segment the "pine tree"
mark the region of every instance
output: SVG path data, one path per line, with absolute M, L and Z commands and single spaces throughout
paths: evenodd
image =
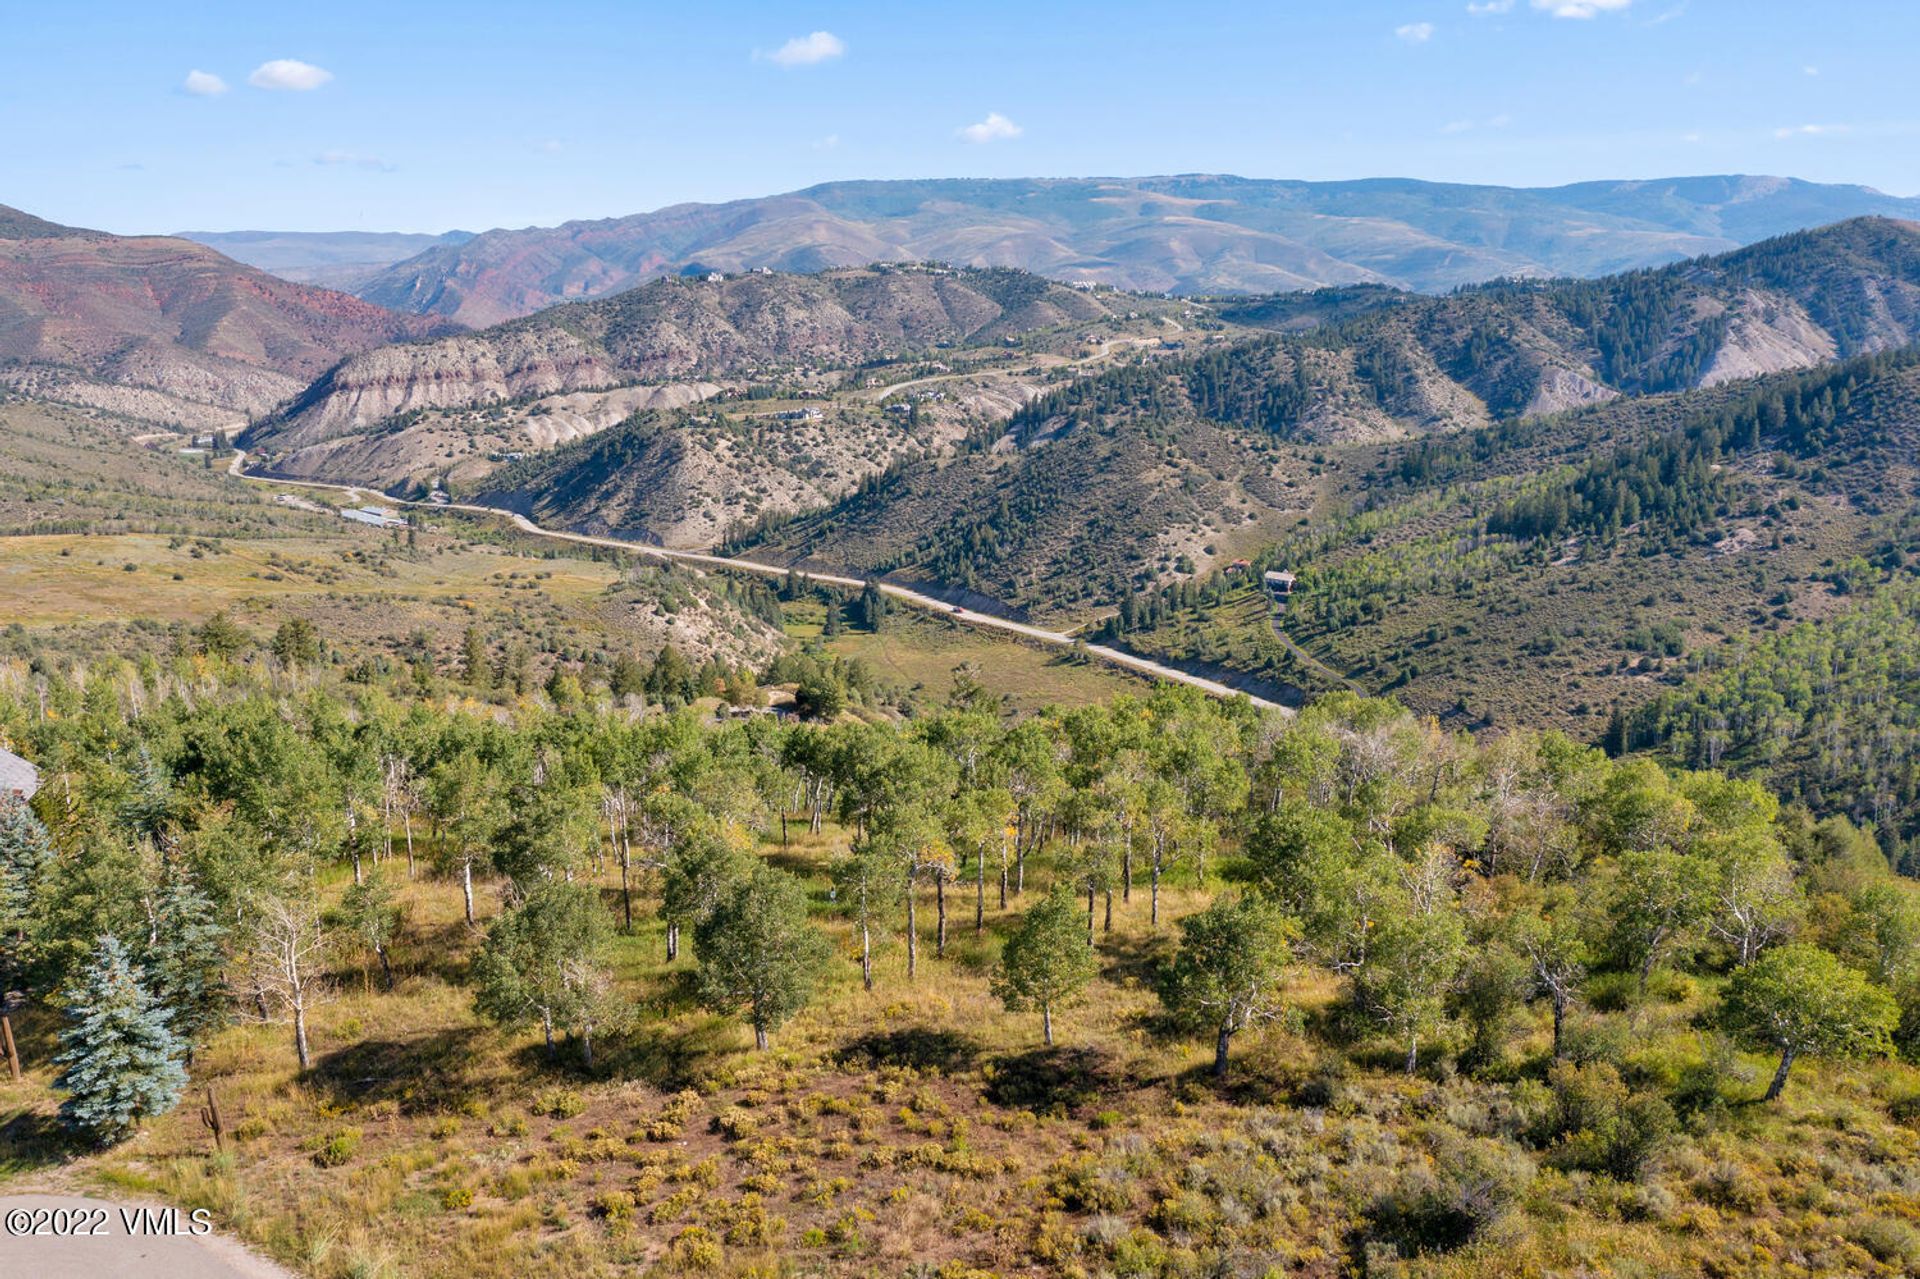
M 67 996 L 68 1023 L 61 1035 L 63 1050 L 56 1060 L 64 1069 L 55 1084 L 69 1093 L 59 1109 L 62 1122 L 107 1146 L 127 1137 L 141 1119 L 173 1108 L 185 1086 L 184 1046 L 169 1026 L 169 1015 L 146 990 L 123 945 L 108 934 L 100 938 L 92 960 Z
M 171 1012 L 171 1028 L 182 1041 L 189 1059 L 196 1045 L 226 1018 L 227 1004 L 224 976 L 226 930 L 218 920 L 214 906 L 183 869 L 169 873 L 157 903 L 153 942 L 147 950 L 146 967 L 156 1000 Z
M 0 798 L 0 990 L 21 988 L 36 956 L 36 914 L 33 908 L 37 888 L 53 858 L 52 843 L 45 827 L 26 803 L 10 797 Z
M 477 628 L 469 627 L 463 636 L 461 677 L 464 682 L 479 688 L 489 688 L 492 684 L 492 671 L 488 661 L 487 645 Z

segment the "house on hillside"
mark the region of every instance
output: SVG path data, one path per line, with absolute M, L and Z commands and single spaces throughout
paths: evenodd
M 36 767 L 24 759 L 0 748 L 0 797 L 15 797 L 29 800 L 40 787 L 40 776 Z
M 1297 579 L 1293 573 L 1284 571 L 1268 571 L 1263 574 L 1263 581 L 1266 588 L 1276 601 L 1284 603 L 1292 593 Z

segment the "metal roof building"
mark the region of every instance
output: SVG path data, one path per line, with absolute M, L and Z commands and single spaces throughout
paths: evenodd
M 0 748 L 0 796 L 13 795 L 28 799 L 39 789 L 40 781 L 38 770 L 27 761 Z

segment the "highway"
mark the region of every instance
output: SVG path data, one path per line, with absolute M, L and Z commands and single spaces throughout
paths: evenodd
M 255 476 L 245 470 L 245 451 L 236 450 L 228 474 L 250 482 L 294 488 L 315 488 L 343 492 L 357 502 L 453 510 L 504 518 L 529 535 L 579 544 L 604 547 L 661 560 L 785 579 L 791 571 L 805 581 L 862 589 L 867 579 L 798 569 L 694 551 L 675 550 L 635 542 L 548 529 L 513 511 L 473 504 L 414 502 L 391 498 L 368 488 L 342 484 Z M 1052 647 L 1072 649 L 1080 643 L 1071 635 L 952 605 L 940 599 L 892 583 L 877 582 L 878 589 L 888 598 L 977 628 L 1002 632 Z M 1292 713 L 1281 704 L 1231 688 L 1225 684 L 1103 645 L 1084 644 L 1082 651 L 1114 666 L 1155 679 L 1186 685 L 1223 699 L 1245 697 L 1256 707 Z

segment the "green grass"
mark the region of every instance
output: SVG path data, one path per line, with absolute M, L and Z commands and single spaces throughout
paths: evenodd
M 977 668 L 982 683 L 1005 698 L 1010 709 L 1026 712 L 1046 705 L 1075 706 L 1104 701 L 1121 692 L 1143 692 L 1148 685 L 1101 663 L 1079 663 L 1060 650 L 999 638 L 939 617 L 903 608 L 890 614 L 879 633 L 847 630 L 823 644 L 830 653 L 866 662 L 883 683 L 914 693 L 921 700 L 939 702 L 947 696 L 955 667 L 968 663 Z M 821 636 L 822 610 L 818 605 L 804 603 L 788 607 L 788 634 L 799 640 L 814 640 Z

